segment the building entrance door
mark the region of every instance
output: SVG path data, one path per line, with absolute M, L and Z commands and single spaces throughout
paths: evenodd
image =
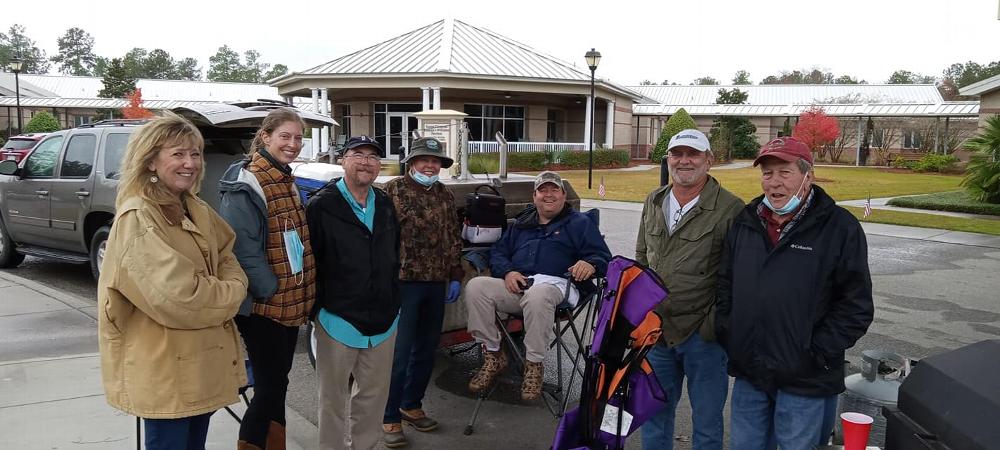
M 406 112 L 391 112 L 386 115 L 386 129 L 388 130 L 387 149 L 386 147 L 387 158 L 397 160 L 401 159 L 401 155 L 405 155 L 408 151 L 413 140 L 411 132 L 417 128 L 418 124 L 417 118 Z M 403 150 L 399 149 L 403 146 Z

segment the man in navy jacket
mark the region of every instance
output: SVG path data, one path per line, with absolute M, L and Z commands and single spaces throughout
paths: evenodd
M 533 201 L 535 210 L 523 213 L 492 248 L 490 264 L 493 277 L 476 277 L 467 284 L 465 299 L 468 310 L 468 329 L 474 338 L 485 346 L 484 365 L 469 383 L 470 391 L 477 392 L 487 389 L 507 364 L 507 358 L 501 348 L 500 332 L 495 322 L 494 311 L 524 315 L 526 357 L 527 361 L 521 391 L 522 400 L 536 400 L 541 394 L 544 355 L 554 337 L 553 324 L 555 308 L 563 302 L 567 282 L 563 277 L 568 272 L 576 283 L 572 288 L 568 302 L 575 304 L 582 292 L 586 296 L 587 282 L 592 276 L 604 276 L 611 255 L 596 223 L 584 214 L 573 210 L 566 202 L 566 194 L 561 177 L 553 171 L 538 174 L 534 183 Z
M 726 238 L 718 279 L 719 285 L 716 309 L 716 332 L 729 357 L 728 371 L 735 379 L 731 400 L 731 450 L 768 448 L 806 449 L 826 443 L 838 394 L 844 391 L 844 352 L 866 333 L 874 312 L 865 234 L 859 222 L 818 186 L 813 185 L 812 156 L 807 146 L 794 138 L 776 138 L 764 147 L 753 164 L 761 166 L 763 195 L 753 200 L 738 216 Z

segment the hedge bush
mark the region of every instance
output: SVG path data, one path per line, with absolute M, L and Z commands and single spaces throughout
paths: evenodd
M 625 150 L 603 149 L 595 149 L 593 155 L 594 167 L 606 168 L 627 166 L 629 161 L 629 153 Z M 583 169 L 589 167 L 589 152 L 583 151 L 568 151 L 561 154 L 558 163 L 563 166 L 574 169 Z
M 697 129 L 697 125 L 684 108 L 680 108 L 676 113 L 671 116 L 665 124 L 663 128 L 656 144 L 650 156 L 650 160 L 655 163 L 660 163 L 666 154 L 666 150 L 670 139 L 679 132 L 685 129 Z
M 564 151 L 524 152 L 516 152 L 508 153 L 507 167 L 509 171 L 540 171 L 552 164 L 557 164 L 572 169 L 584 169 L 588 167 L 589 159 L 589 152 L 583 151 L 562 150 Z M 594 149 L 594 168 L 601 168 L 622 167 L 628 165 L 630 159 L 628 150 Z M 487 172 L 496 174 L 499 170 L 499 153 L 477 153 L 470 155 L 468 165 L 470 172 L 479 174 Z
M 958 158 L 951 155 L 944 155 L 929 153 L 913 164 L 913 170 L 919 172 L 946 172 L 953 168 L 954 166 L 959 160 Z
M 933 210 L 1000 216 L 1000 204 L 981 202 L 971 197 L 964 191 L 952 191 L 925 195 L 898 197 L 889 200 L 888 204 L 892 206 Z
M 47 111 L 42 111 L 35 114 L 29 122 L 25 125 L 24 133 L 45 133 L 57 131 L 61 129 L 61 127 L 58 121 L 52 114 Z

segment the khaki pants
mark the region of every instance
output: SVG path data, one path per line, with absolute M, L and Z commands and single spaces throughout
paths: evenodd
M 464 297 L 468 311 L 468 322 L 467 327 L 471 335 L 486 346 L 487 350 L 494 351 L 499 350 L 501 343 L 500 332 L 496 324 L 494 311 L 512 314 L 523 314 L 524 318 L 526 359 L 531 362 L 542 362 L 549 345 L 554 338 L 553 326 L 555 309 L 564 300 L 564 291 L 555 285 L 547 284 L 534 285 L 522 294 L 512 294 L 505 287 L 504 280 L 496 278 L 482 276 L 471 279 L 467 285 Z
M 362 349 L 349 347 L 331 338 L 317 321 L 314 325 L 317 343 L 316 360 L 319 389 L 319 422 L 320 450 L 369 450 L 377 445 L 382 435 L 381 427 L 385 405 L 387 401 L 396 333 L 376 347 Z M 354 377 L 353 386 L 348 387 L 351 373 Z

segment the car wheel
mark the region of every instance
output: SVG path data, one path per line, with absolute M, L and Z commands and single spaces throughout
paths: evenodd
M 90 245 L 90 263 L 92 274 L 95 280 L 99 279 L 101 266 L 103 263 L 108 237 L 110 233 L 110 225 L 106 225 L 99 228 L 92 237 Z
M 21 263 L 26 256 L 17 252 L 15 248 L 13 240 L 7 231 L 2 220 L 0 220 L 0 268 L 10 268 L 15 267 Z

